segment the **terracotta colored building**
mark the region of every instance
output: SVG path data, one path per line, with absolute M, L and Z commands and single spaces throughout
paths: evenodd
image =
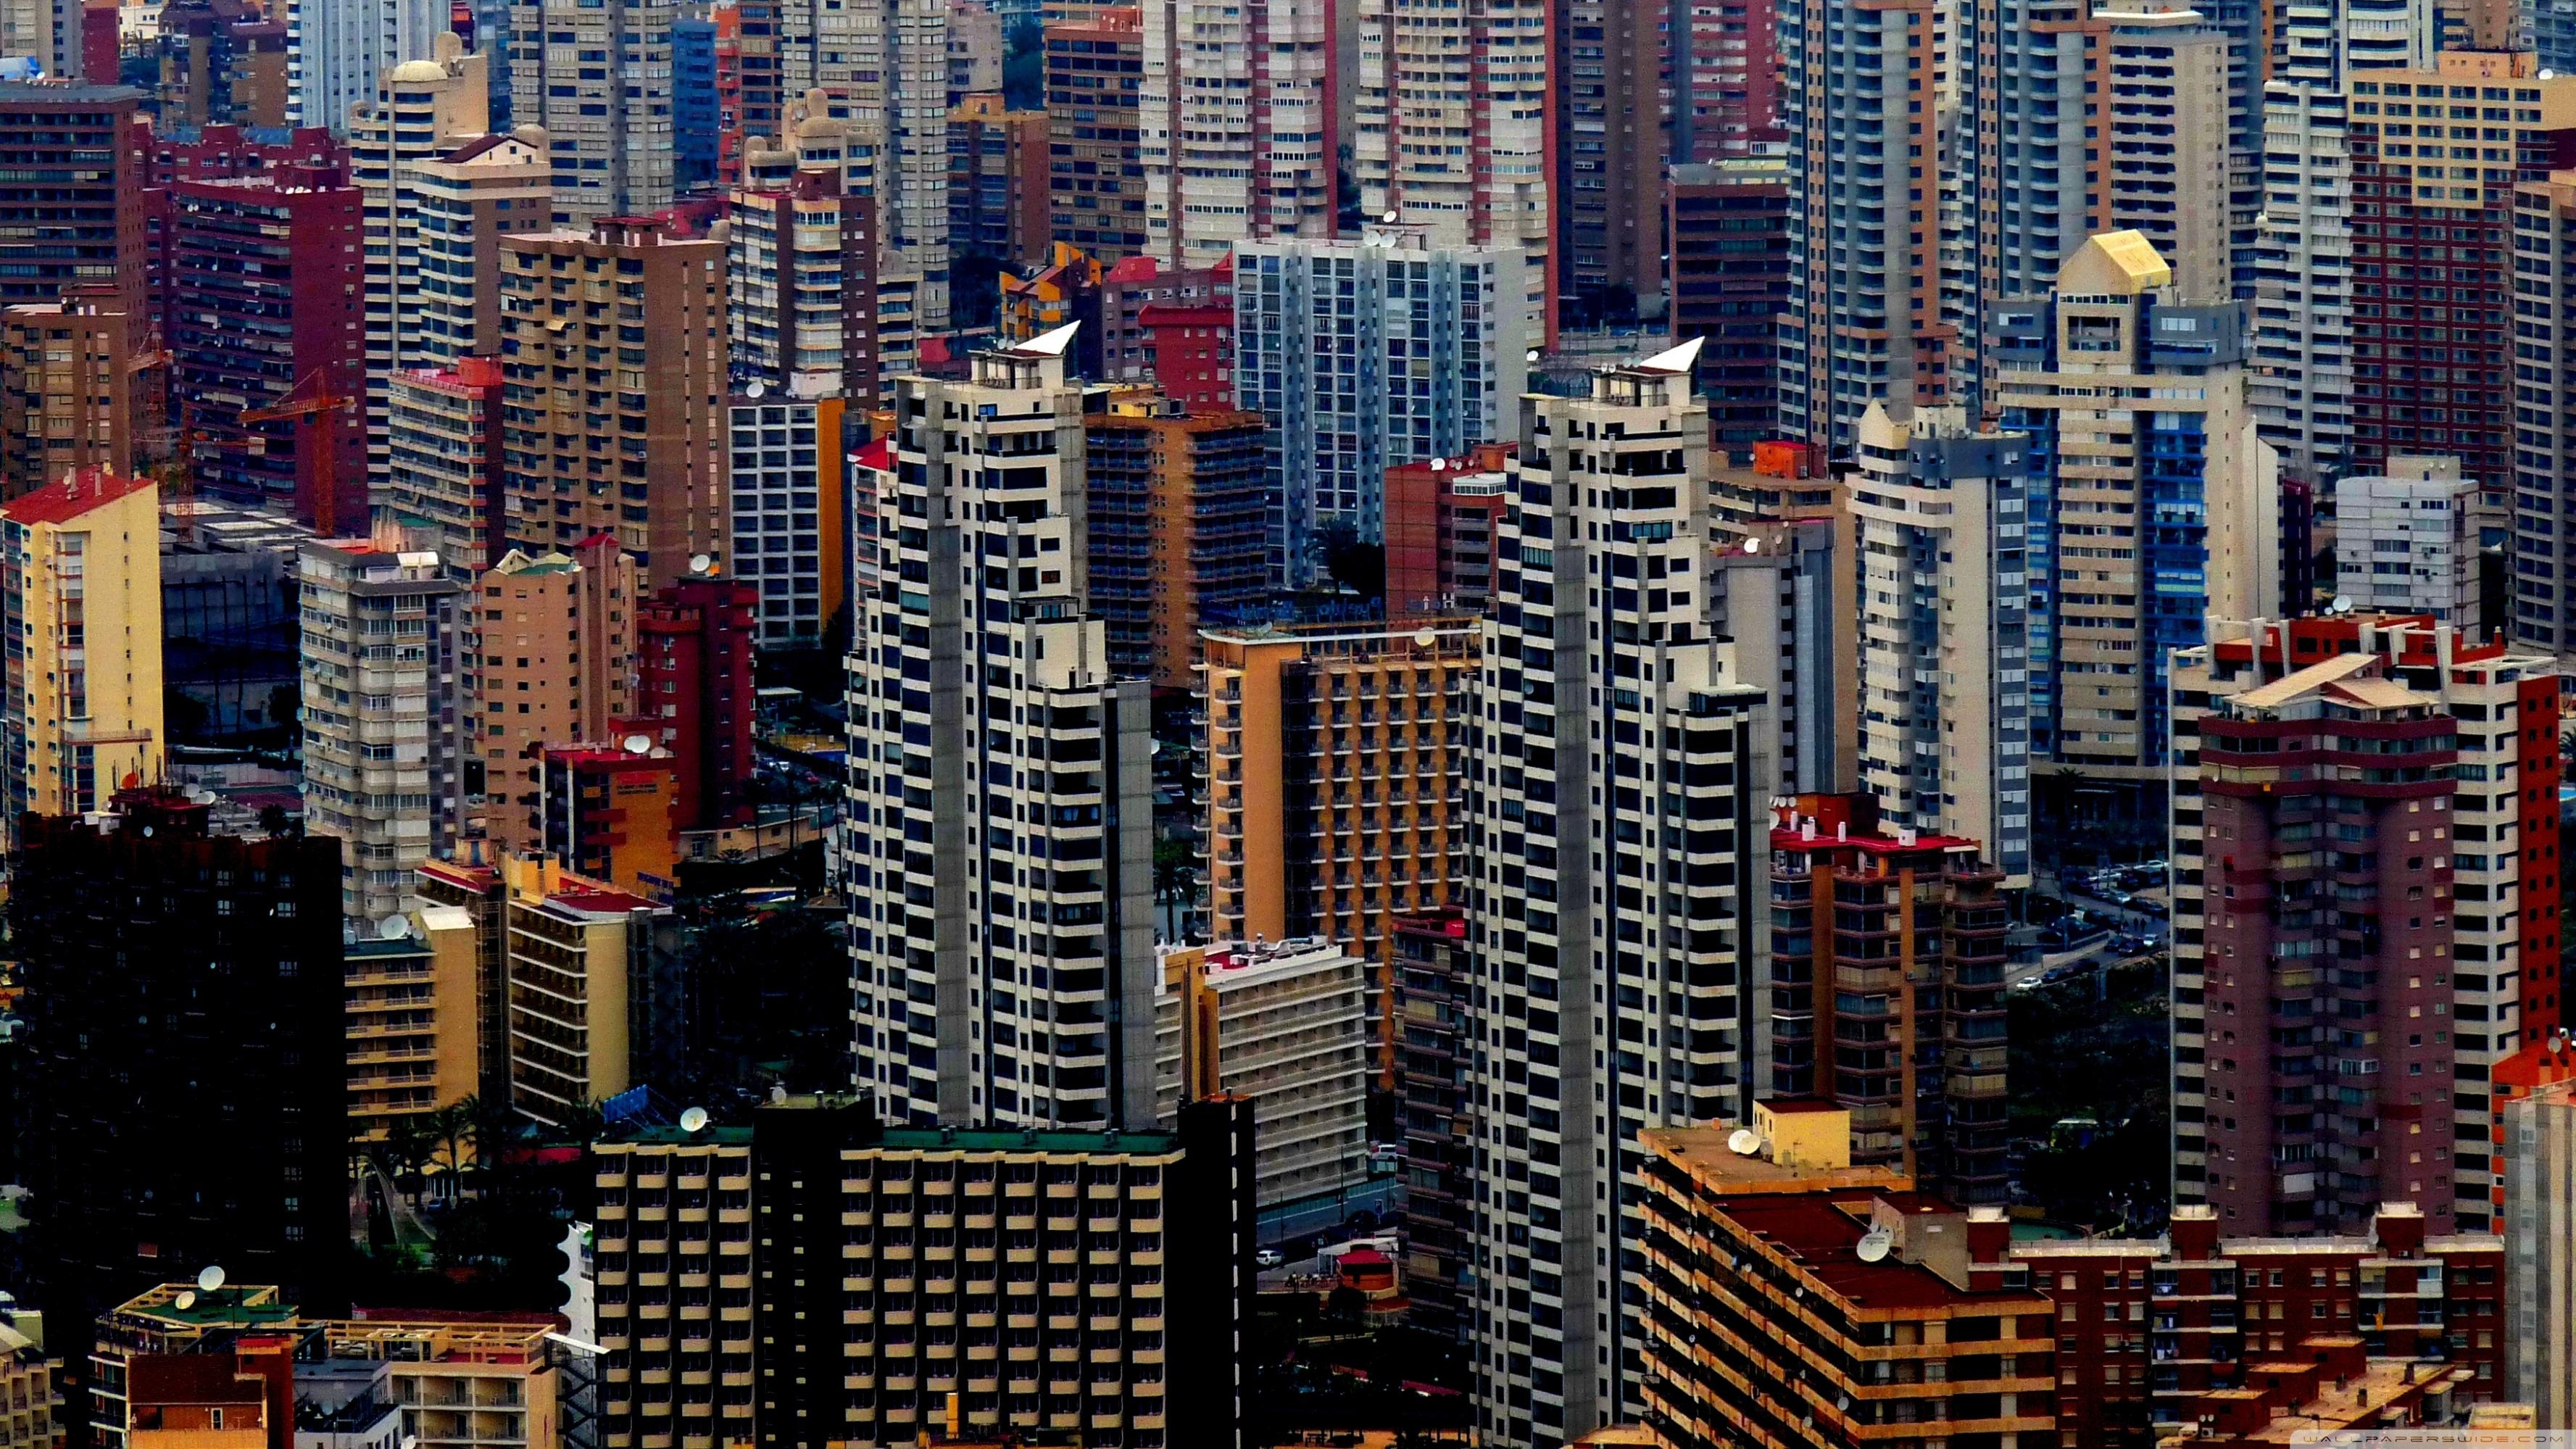
M 612 748 L 554 747 L 542 751 L 542 841 L 545 852 L 572 871 L 648 899 L 668 901 L 675 889 L 674 864 L 678 857 L 676 807 L 677 760 L 660 750 L 641 753 Z
M 1009 261 L 1031 258 L 1041 253 L 1049 237 L 1047 163 L 1051 121 L 1046 111 L 1011 111 L 1001 93 L 965 95 L 951 111 L 948 124 L 950 245 L 972 248 Z
M 1053 130 L 1050 146 L 1049 223 L 1051 240 L 1080 246 L 1097 257 L 1113 261 L 1142 251 L 1147 243 L 1145 182 L 1135 161 L 1139 145 L 1143 36 L 1140 12 L 1135 6 L 1106 6 L 1081 19 L 1045 26 L 1045 96 Z
M 634 710 L 640 603 L 636 562 L 605 535 L 595 535 L 570 551 L 530 555 L 514 549 L 480 579 L 471 603 L 459 686 L 465 714 L 462 733 L 471 748 L 464 784 L 469 833 L 479 833 L 497 854 L 529 849 L 540 843 L 544 747 L 612 741 Z
M 77 469 L 103 469 L 120 477 L 133 473 L 138 414 L 135 335 L 140 319 L 126 314 L 112 287 L 74 287 L 58 303 L 17 305 L 0 312 L 0 498 L 15 498 Z
M 1493 593 L 1496 526 L 1511 497 L 1513 444 L 1476 445 L 1465 456 L 1404 464 L 1387 469 L 1385 487 L 1385 604 L 1390 619 L 1482 614 Z
M 1193 687 L 1201 629 L 1235 624 L 1254 615 L 1269 595 L 1262 553 L 1265 534 L 1262 453 L 1263 421 L 1256 413 L 1193 410 L 1150 393 L 1121 396 L 1086 418 L 1087 590 L 1090 612 L 1106 621 L 1111 667 L 1121 676 L 1144 674 L 1161 690 Z

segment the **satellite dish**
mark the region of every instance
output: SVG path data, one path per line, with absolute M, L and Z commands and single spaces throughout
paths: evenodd
M 1761 550 L 1761 540 L 1757 537 L 1745 539 L 1744 549 L 1747 554 L 1758 554 Z
M 1873 1228 L 1863 1236 L 1855 1246 L 1855 1253 L 1859 1260 L 1865 1263 L 1877 1263 L 1883 1261 L 1893 1248 L 1893 1237 L 1882 1229 Z
M 690 562 L 690 568 L 693 573 L 700 574 L 706 574 L 712 571 L 714 562 L 711 555 L 703 553 L 692 555 Z
M 2348 596 L 2339 594 L 2329 603 L 2328 610 L 2329 614 L 2342 614 L 2351 612 L 2353 604 Z
M 225 1271 L 218 1265 L 210 1265 L 201 1270 L 197 1278 L 198 1289 L 204 1293 L 213 1293 L 222 1288 L 226 1280 Z
M 703 1130 L 709 1123 L 709 1113 L 703 1107 L 691 1107 L 683 1111 L 679 1119 L 679 1125 L 682 1131 L 693 1134 Z
M 1426 627 L 1417 631 L 1414 637 L 1414 641 L 1418 647 L 1428 648 L 1434 645 L 1437 639 L 1436 630 Z
M 1434 472 L 1444 471 L 1447 465 L 1445 459 L 1433 458 L 1428 465 L 1430 470 Z
M 1727 1145 L 1730 1151 L 1741 1156 L 1752 1156 L 1760 1151 L 1762 1140 L 1759 1133 L 1750 1128 L 1737 1128 L 1728 1136 Z
M 197 1293 L 193 1290 L 182 1289 L 174 1298 L 174 1307 L 181 1312 L 185 1312 L 193 1308 L 197 1300 Z
M 746 394 L 750 399 L 757 400 L 764 398 L 767 390 L 766 384 L 761 381 L 753 381 L 746 386 Z
M 406 939 L 409 934 L 408 923 L 402 916 L 387 916 L 378 925 L 378 935 L 382 940 L 390 941 Z
M 635 734 L 626 737 L 623 742 L 624 747 L 629 753 L 643 754 L 649 751 L 652 745 L 652 741 L 649 735 Z
M 1531 363 L 1537 363 L 1540 359 L 1540 352 L 1536 349 L 1528 349 L 1525 355 L 1525 361 Z
M 1399 211 L 1390 209 L 1382 215 L 1382 222 L 1386 224 L 1395 224 L 1399 219 Z

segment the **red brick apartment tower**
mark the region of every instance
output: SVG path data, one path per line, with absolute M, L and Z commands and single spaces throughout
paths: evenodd
M 750 788 L 754 771 L 754 723 L 753 648 L 756 637 L 757 585 L 747 581 L 695 575 L 672 582 L 642 607 L 639 624 L 642 694 L 637 707 L 640 728 L 676 757 L 674 819 L 681 830 L 710 829 L 747 824 L 753 816 Z

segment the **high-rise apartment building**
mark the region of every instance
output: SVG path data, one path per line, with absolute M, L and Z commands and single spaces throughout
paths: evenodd
M 845 191 L 875 198 L 883 270 L 913 277 L 913 321 L 923 336 L 941 336 L 950 330 L 948 80 L 949 0 L 872 0 L 844 5 L 840 0 L 778 0 L 761 6 L 774 33 L 775 69 L 764 73 L 759 83 L 779 89 L 758 108 L 776 107 L 783 120 L 765 134 L 787 134 L 789 101 L 820 91 L 818 113 L 848 124 Z M 745 73 L 745 112 L 755 109 L 750 94 L 755 76 Z
M 155 127 L 198 130 L 214 124 L 283 129 L 290 101 L 286 27 L 248 0 L 184 0 L 163 5 L 151 47 L 156 64 Z
M 559 231 L 506 238 L 502 263 L 506 534 L 512 545 L 536 552 L 571 548 L 594 533 L 609 532 L 638 560 L 650 588 L 680 578 L 694 555 L 727 556 L 723 437 L 726 366 L 724 243 L 673 237 L 652 223 L 622 219 L 597 223 L 590 233 Z
M 1210 774 L 1207 864 L 1213 929 L 1226 940 L 1318 938 L 1342 942 L 1386 970 L 1398 918 L 1460 902 L 1466 887 L 1468 827 L 1465 807 L 1469 684 L 1476 667 L 1478 640 L 1469 621 L 1449 617 L 1382 625 L 1214 630 L 1205 636 Z M 1394 1027 L 1380 1020 L 1381 1058 L 1392 1051 Z
M 1469 1086 L 1474 1052 L 1474 964 L 1464 909 L 1454 906 L 1399 918 L 1395 927 L 1395 1012 L 1406 1023 L 1397 1058 L 1397 1126 L 1405 1148 L 1407 1180 L 1403 1215 L 1409 1326 L 1460 1344 L 1469 1339 L 1474 1319 L 1473 1202 L 1481 1183 L 1474 1166 L 1478 1121 Z
M 486 1102 L 506 1103 L 509 1099 L 511 1041 L 507 987 L 508 964 L 506 910 L 511 890 L 501 867 L 432 859 L 421 867 L 414 889 L 423 911 L 450 909 L 464 913 L 472 929 L 476 952 L 476 1003 L 479 1047 L 476 1094 Z
M 1042 255 L 1049 237 L 1049 152 L 1053 122 L 1046 109 L 1013 111 L 998 92 L 964 94 L 949 115 L 949 158 L 950 245 L 1014 264 Z
M 1554 130 L 1548 198 L 1556 210 L 1553 283 L 1562 304 L 1577 303 L 1590 318 L 1618 312 L 1614 298 L 1652 297 L 1662 285 L 1661 228 L 1656 224 L 1664 166 L 1681 155 L 1675 148 L 1679 77 L 1688 70 L 1685 21 L 1678 6 L 1657 7 L 1598 0 L 1575 0 L 1550 12 L 1549 115 Z
M 2456 455 L 2465 474 L 2498 489 L 2516 460 L 2514 390 L 2523 338 L 2502 299 L 2513 290 L 2517 184 L 2543 183 L 2576 152 L 2576 75 L 2543 73 L 2532 53 L 2443 50 L 2430 65 L 2353 77 L 2348 143 L 2353 203 L 2353 368 L 2351 473 L 2388 473 L 2397 454 Z M 2427 160 L 2428 117 L 2437 115 L 2451 136 L 2439 166 Z M 2470 122 L 2477 128 L 2477 146 L 2456 144 Z
M 452 906 L 424 906 L 411 913 L 402 932 L 364 931 L 344 946 L 351 1141 L 384 1144 L 402 1124 L 426 1123 L 430 1115 L 477 1092 L 482 1055 L 478 945 L 472 915 Z
M 2563 1431 L 2576 1428 L 2576 1347 L 2569 1343 L 2570 1324 L 2576 1324 L 2576 1261 L 2571 1261 L 2569 1246 L 2576 1238 L 2576 1088 L 2563 1081 L 2537 1090 L 2501 1109 L 2505 1225 L 2509 1320 L 2497 1326 L 2512 1345 L 2503 1392 L 2508 1399 L 2533 1404 L 2536 1426 Z
M 734 571 L 757 592 L 757 637 L 764 646 L 817 647 L 849 597 L 843 397 L 765 397 L 736 399 L 729 408 L 731 450 L 728 477 Z
M 156 381 L 156 373 L 138 379 L 133 343 L 143 319 L 126 314 L 112 287 L 71 287 L 57 303 L 23 303 L 0 311 L 0 498 L 21 496 L 76 470 L 102 470 L 117 477 L 131 474 L 141 409 L 138 384 Z
M 165 745 L 159 493 L 150 481 L 80 471 L 0 506 L 0 628 L 18 642 L 0 672 L 8 696 L 0 711 L 0 766 L 5 766 L 5 827 L 12 840 L 25 813 L 71 816 L 102 810 L 125 783 L 158 779 Z
M 2386 475 L 2348 476 L 2336 482 L 2335 595 L 2360 611 L 2396 614 L 2427 614 L 2470 635 L 2509 628 L 2509 620 L 2481 617 L 2481 535 L 2491 522 L 2501 525 L 2501 509 L 2493 515 L 2482 505 L 2480 481 L 2462 477 L 2456 457 L 2389 457 Z
M 416 166 L 487 132 L 489 96 L 483 56 L 465 53 L 461 39 L 441 30 L 431 51 L 387 67 L 367 99 L 348 110 L 350 174 L 361 195 L 365 281 L 362 314 L 366 359 L 369 476 L 381 476 L 390 462 L 389 389 L 394 371 L 438 360 L 418 343 L 425 316 L 414 279 L 425 275 L 421 228 L 424 217 Z
M 1970 429 L 1961 408 L 1925 408 L 1901 423 L 1873 403 L 1859 426 L 1859 469 L 1851 475 L 1847 495 L 1861 574 L 1858 623 L 1859 784 L 1894 828 L 1977 841 L 2010 886 L 2027 887 L 2032 867 L 2028 438 L 2020 434 Z
M 676 817 L 682 829 L 713 830 L 750 824 L 753 816 L 754 722 L 753 659 L 762 589 L 752 582 L 695 571 L 644 599 L 637 617 L 636 641 L 639 697 L 634 708 L 638 728 L 675 761 Z
M 507 550 L 501 407 L 504 374 L 496 356 L 462 356 L 448 366 L 397 372 L 391 380 L 387 395 L 390 448 L 384 489 L 372 502 L 400 533 L 424 543 L 461 576 L 478 573 Z
M 1193 410 L 1151 392 L 1109 396 L 1099 410 L 1087 413 L 1085 480 L 1088 608 L 1106 625 L 1111 669 L 1122 677 L 1149 677 L 1159 689 L 1193 689 L 1202 629 L 1237 624 L 1259 613 L 1269 597 L 1262 552 L 1266 532 L 1262 418 L 1233 410 Z
M 1829 1101 L 1849 1114 L 1851 1161 L 1892 1168 L 1957 1202 L 1997 1204 L 2007 1201 L 2006 1150 L 2005 875 L 1981 861 L 1976 841 L 1886 823 L 1872 795 L 1796 795 L 1774 812 L 1770 839 L 1771 883 L 1769 1090 L 1774 1099 Z
M 536 846 L 542 750 L 545 745 L 610 741 L 633 716 L 640 599 L 635 561 L 605 535 L 595 535 L 568 553 L 530 555 L 513 549 L 480 577 L 463 606 L 462 730 L 469 756 L 462 766 L 465 831 L 489 839 L 497 856 Z
M 679 8 L 672 0 L 511 0 L 508 13 L 509 120 L 516 127 L 543 127 L 552 161 L 554 216 L 577 225 L 599 218 L 643 216 L 670 206 L 677 193 L 672 30 Z
M 2172 861 L 2175 875 L 2175 1194 L 2251 1231 L 2329 1232 L 2366 1210 L 2369 1192 L 2418 1204 L 2436 1226 L 2487 1227 L 2494 1195 L 2490 1149 L 2494 1066 L 2554 1030 L 2560 1018 L 2557 921 L 2518 902 L 2555 896 L 2557 820 L 2555 798 L 2557 682 L 2543 661 L 2420 616 L 2344 615 L 2242 625 L 2176 660 Z M 2248 1029 L 2251 1021 L 2314 1016 L 2318 1026 Z
M 1138 95 L 1138 158 L 1145 176 L 1147 252 L 1167 266 L 1206 268 L 1223 259 L 1238 240 L 1333 235 L 1339 208 L 1334 6 L 1326 0 L 1282 0 L 1256 7 L 1209 0 L 1145 0 L 1140 7 L 1143 67 Z
M 1051 127 L 1048 207 L 1050 240 L 1077 246 L 1097 259 L 1112 260 L 1148 253 L 1146 185 L 1141 162 L 1134 160 L 1141 147 L 1141 87 L 1144 64 L 1142 19 L 1135 6 L 1106 6 L 1083 18 L 1047 24 L 1045 31 L 1045 96 Z
M 1141 1126 L 1153 1112 L 1149 687 L 1112 679 L 1104 623 L 1086 614 L 1081 394 L 1066 381 L 1062 332 L 974 355 L 967 381 L 906 378 L 898 385 L 895 486 L 876 499 L 886 578 L 877 595 L 857 603 L 850 667 L 846 882 L 860 1082 L 891 1121 L 1058 1126 Z
M 414 908 L 413 875 L 424 860 L 453 853 L 461 796 L 458 585 L 436 553 L 404 551 L 358 538 L 306 541 L 300 555 L 304 817 L 308 831 L 341 841 L 345 918 L 370 925 Z
M 2204 616 L 2245 619 L 2273 611 L 2281 600 L 2279 459 L 2257 435 L 2242 354 L 2243 309 L 2234 303 L 2195 307 L 2175 296 L 2172 271 L 2140 233 L 2112 232 L 2094 238 L 2066 260 L 2051 296 L 2000 302 L 1989 335 L 1999 368 L 2004 427 L 2027 434 L 2031 464 L 2026 561 L 2029 587 L 2030 752 L 2034 759 L 2073 769 L 2090 785 L 2141 791 L 2164 777 L 2168 657 L 2202 640 Z
M 631 1005 L 642 992 L 637 977 L 649 963 L 651 932 L 670 910 L 592 879 L 561 871 L 554 860 L 512 862 L 515 873 L 504 909 L 511 1108 L 542 1126 L 564 1126 L 583 1105 L 600 1103 L 635 1085 Z
M 1457 458 L 1436 458 L 1389 469 L 1385 484 L 1384 595 L 1389 618 L 1482 614 L 1492 596 L 1496 531 L 1512 490 L 1512 446 L 1487 443 Z
M 338 843 L 317 835 L 220 836 L 209 829 L 209 809 L 169 790 L 126 791 L 110 816 L 33 815 L 15 845 L 8 915 L 23 993 L 17 1007 L 28 1034 L 15 1088 L 25 1147 L 18 1168 L 34 1205 L 29 1261 L 43 1273 L 31 1296 L 46 1315 L 48 1352 L 86 1365 L 97 1316 L 170 1275 L 173 1265 L 221 1263 L 241 1281 L 290 1284 L 317 1298 L 333 1292 L 348 1244 L 348 1095 Z
M 1699 362 L 1699 387 L 1709 404 L 1713 446 L 1739 458 L 1777 433 L 1776 368 L 1778 318 L 1789 299 L 1788 219 L 1793 206 L 1790 164 L 1786 157 L 1764 156 L 1668 167 L 1663 203 L 1667 226 L 1664 288 L 1669 300 L 1673 336 L 1705 339 Z
M 1275 240 L 1244 243 L 1237 251 L 1235 286 L 1237 404 L 1269 422 L 1270 555 L 1274 582 L 1296 588 L 1322 576 L 1322 551 L 1334 541 L 1382 542 L 1384 472 L 1403 462 L 1458 455 L 1473 444 L 1508 441 L 1516 427 L 1510 411 L 1526 377 L 1529 334 L 1509 300 L 1520 295 L 1524 258 L 1514 249 L 1438 245 L 1422 227 L 1372 227 L 1360 241 Z
M 368 516 L 368 447 L 362 196 L 335 167 L 291 165 L 256 175 L 172 184 L 169 247 L 174 302 L 166 324 L 174 395 L 196 440 L 191 462 L 198 489 L 241 500 L 290 504 L 307 523 L 320 520 L 323 448 L 331 449 L 334 527 L 359 527 Z M 239 410 L 326 396 L 353 400 L 357 405 L 322 418 L 242 424 Z M 250 336 L 264 339 L 257 350 L 242 345 Z
M 132 88 L 109 84 L 49 84 L 0 82 L 0 151 L 11 179 L 0 183 L 0 202 L 28 231 L 15 240 L 10 275 L 0 278 L 0 304 L 57 303 L 68 286 L 113 283 L 129 316 L 138 314 L 144 299 L 144 216 L 140 160 L 129 143 L 143 94 Z
M 732 376 L 738 388 L 754 384 L 796 399 L 837 398 L 871 405 L 884 385 L 876 343 L 878 254 L 875 201 L 845 190 L 849 124 L 806 110 L 789 144 L 771 147 L 755 140 L 746 156 L 743 181 L 727 195 L 727 312 Z
M 1492 1042 L 1476 1065 L 1474 1093 L 1526 1134 L 1486 1146 L 1493 1180 L 1528 1184 L 1476 1203 L 1477 1327 L 1472 1347 L 1478 1427 L 1499 1442 L 1552 1446 L 1641 1411 L 1642 1301 L 1626 1291 L 1644 1252 L 1641 1129 L 1747 1115 L 1757 1079 L 1761 940 L 1747 889 L 1764 872 L 1761 793 L 1769 744 L 1755 732 L 1762 692 L 1735 682 L 1731 653 L 1704 624 L 1708 505 L 1704 418 L 1690 397 L 1691 347 L 1595 373 L 1589 397 L 1524 399 L 1516 513 L 1505 514 L 1495 606 L 1484 622 L 1480 682 L 1485 717 L 1470 733 L 1483 774 L 1470 785 L 1481 878 L 1469 877 L 1469 908 L 1488 983 L 1476 1031 Z
M 1773 782 L 1781 793 L 1851 793 L 1860 788 L 1853 722 L 1862 720 L 1859 641 L 1861 617 L 1856 524 L 1848 509 L 1836 504 L 1809 516 L 1761 517 L 1722 525 L 1716 531 L 1736 537 L 1711 552 L 1709 620 L 1716 637 L 1735 643 L 1738 677 L 1766 693 L 1764 732 L 1777 743 Z
M 494 357 L 501 350 L 501 240 L 505 235 L 551 230 L 553 172 L 544 137 L 531 131 L 474 136 L 408 163 L 409 206 L 414 207 L 408 260 L 393 276 L 400 339 L 394 367 L 451 366 L 464 357 Z
M 1350 1191 L 1364 1183 L 1367 1171 L 1367 1088 L 1372 1078 L 1370 1012 L 1364 998 L 1365 964 L 1330 940 L 1310 939 L 1165 947 L 1160 953 L 1161 978 L 1156 1000 L 1157 1111 L 1166 1127 L 1177 1125 L 1183 1105 L 1215 1098 L 1249 1102 L 1257 1130 L 1252 1186 L 1266 1236 L 1285 1236 L 1309 1223 L 1337 1225 Z
M 450 14 L 429 0 L 371 0 L 363 4 L 330 3 L 326 0 L 284 0 L 271 14 L 286 27 L 287 126 L 325 128 L 340 136 L 351 134 L 354 110 L 375 98 L 381 81 L 405 62 L 433 57 L 437 36 L 450 30 Z
M 1561 140 L 1549 121 L 1558 10 L 1529 0 L 1481 0 L 1462 13 L 1422 0 L 1358 0 L 1358 50 L 1355 84 L 1351 146 L 1362 215 L 1422 227 L 1443 245 L 1515 247 L 1524 257 L 1525 334 L 1533 347 L 1555 337 L 1559 216 L 1551 198 L 1559 181 L 1556 157 Z
M 1779 332 L 1779 431 L 1839 455 L 1847 453 L 1869 402 L 1930 406 L 1950 401 L 1956 323 L 1943 313 L 1942 167 L 1950 101 L 1935 46 L 1940 34 L 1956 47 L 1956 22 L 1940 19 L 1931 0 L 1886 7 L 1849 0 L 1785 0 L 1778 8 L 1783 127 L 1788 133 L 1798 201 L 1790 213 L 1790 294 Z

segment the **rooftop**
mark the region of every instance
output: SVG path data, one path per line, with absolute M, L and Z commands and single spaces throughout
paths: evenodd
M 1841 1189 L 1823 1192 L 1788 1192 L 1725 1198 L 1709 1209 L 1771 1245 L 1819 1290 L 1858 1310 L 1990 1309 L 1997 1312 L 2050 1312 L 2049 1300 L 2026 1290 L 1972 1291 L 1956 1287 L 1928 1267 L 1904 1261 L 1894 1253 L 1875 1262 L 1862 1261 L 1855 1250 L 1867 1230 L 1874 1203 L 1906 1218 L 1948 1215 L 1957 1212 L 1948 1202 L 1919 1193 L 1891 1190 Z
M 154 490 L 153 480 L 141 476 L 120 478 L 105 469 L 91 468 L 77 471 L 0 506 L 0 517 L 25 525 L 60 524 L 137 493 Z
M 1901 1172 L 1887 1166 L 1854 1166 L 1822 1168 L 1782 1166 L 1766 1155 L 1736 1153 L 1727 1145 L 1733 1129 L 1723 1125 L 1650 1128 L 1640 1134 L 1640 1147 L 1682 1167 L 1707 1191 L 1716 1195 L 1797 1193 L 1830 1190 L 1898 1189 L 1908 1181 Z M 1805 1107 L 1794 1099 L 1765 1103 L 1774 1111 L 1841 1110 L 1821 1101 Z

